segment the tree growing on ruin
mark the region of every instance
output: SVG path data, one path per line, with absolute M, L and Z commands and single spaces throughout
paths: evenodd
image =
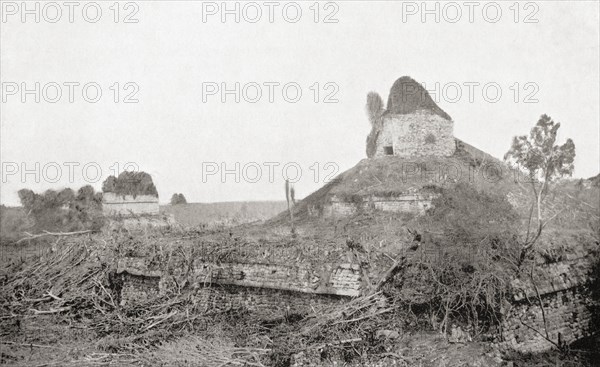
M 515 136 L 510 149 L 504 156 L 505 161 L 516 164 L 528 173 L 533 200 L 528 220 L 526 236 L 522 244 L 520 259 L 521 264 L 541 235 L 544 227 L 552 218 L 544 220 L 542 206 L 549 189 L 549 185 L 558 178 L 572 175 L 574 167 L 575 149 L 574 141 L 567 139 L 565 143 L 561 145 L 556 144 L 557 134 L 561 123 L 555 123 L 550 116 L 543 114 L 531 130 L 529 136 Z M 536 214 L 535 221 L 533 217 L 534 210 Z
M 102 189 L 105 193 L 109 192 L 120 195 L 132 195 L 134 198 L 138 195 L 149 195 L 158 197 L 158 193 L 151 176 L 143 171 L 137 172 L 123 171 L 118 177 L 110 176 L 103 182 Z
M 374 156 L 376 152 L 376 144 L 377 138 L 382 128 L 382 121 L 381 119 L 385 111 L 383 100 L 379 94 L 375 92 L 369 92 L 367 96 L 366 110 L 371 127 L 371 131 L 367 138 L 366 149 L 367 157 L 370 158 Z

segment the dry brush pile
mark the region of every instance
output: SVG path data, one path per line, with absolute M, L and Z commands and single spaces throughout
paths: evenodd
M 117 360 L 154 365 L 158 362 L 171 362 L 175 365 L 173 355 L 158 352 L 147 354 L 148 349 L 159 351 L 174 348 L 190 348 L 190 340 L 184 345 L 175 346 L 179 337 L 206 327 L 215 315 L 207 314 L 183 294 L 170 293 L 146 302 L 123 307 L 120 303 L 120 282 L 115 273 L 116 261 L 135 238 L 127 233 L 107 235 L 102 234 L 61 237 L 39 257 L 31 261 L 10 264 L 2 273 L 0 279 L 1 344 L 28 347 L 35 345 L 39 348 L 51 346 L 35 344 L 23 338 L 31 333 L 23 329 L 37 320 L 43 326 L 45 318 L 93 333 L 93 353 L 82 359 L 72 361 L 75 366 L 83 362 L 100 365 Z M 249 348 L 236 348 L 230 343 L 197 339 L 193 342 L 196 350 L 190 357 L 199 358 L 205 366 L 222 365 L 225 361 L 237 366 L 253 360 L 258 361 L 264 350 Z M 43 340 L 43 335 L 38 333 L 35 338 Z M 67 344 L 74 341 L 63 340 Z

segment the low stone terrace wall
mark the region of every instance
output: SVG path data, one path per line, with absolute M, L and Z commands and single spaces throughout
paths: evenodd
M 534 272 L 533 281 L 527 276 L 513 281 L 513 288 L 517 291 L 511 304 L 506 311 L 500 332 L 501 341 L 498 345 L 502 348 L 526 353 L 544 351 L 556 346 L 552 343 L 569 344 L 590 335 L 595 331 L 591 328 L 593 315 L 590 309 L 590 299 L 585 287 L 591 267 L 591 260 L 585 256 L 577 258 L 570 255 L 567 259 L 556 263 L 545 265 L 539 265 Z

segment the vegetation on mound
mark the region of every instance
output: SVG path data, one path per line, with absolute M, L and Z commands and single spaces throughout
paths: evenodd
M 95 192 L 92 186 L 88 185 L 81 188 L 76 192 L 69 188 L 64 189 L 60 191 L 48 190 L 41 194 L 36 193 L 28 189 L 22 189 L 18 193 L 23 208 L 7 208 L 3 206 L 0 212 L 2 230 L 0 236 L 2 243 L 12 243 L 29 238 L 33 240 L 42 234 L 48 234 L 48 232 L 69 232 L 89 230 L 98 231 L 104 223 L 101 204 L 102 194 Z
M 423 110 L 428 111 L 441 117 L 447 120 L 451 120 L 451 117 L 436 104 L 431 97 L 426 89 L 418 82 L 408 76 L 403 76 L 396 80 L 392 86 L 389 94 L 387 106 L 387 113 L 394 114 L 408 114 Z
M 1 204 L 0 209 L 0 245 L 2 245 L 15 242 L 22 238 L 25 232 L 31 229 L 34 225 L 32 219 L 28 218 L 27 214 L 22 208 L 16 207 L 7 207 Z
M 478 191 L 468 185 L 460 184 L 451 190 L 446 190 L 434 200 L 432 209 L 424 216 L 416 219 L 413 232 L 417 241 L 423 247 L 419 255 L 411 257 L 403 273 L 395 279 L 395 287 L 390 289 L 397 301 L 409 310 L 421 314 L 423 320 L 430 320 L 430 327 L 446 333 L 451 323 L 457 323 L 478 335 L 499 324 L 502 305 L 510 296 L 510 281 L 517 273 L 516 231 L 518 227 L 518 215 L 503 196 Z
M 103 182 L 102 191 L 106 193 L 108 192 L 120 195 L 132 195 L 133 197 L 137 197 L 137 195 L 149 195 L 158 197 L 158 193 L 151 176 L 147 173 L 141 171 L 137 172 L 123 171 L 118 177 L 110 176 Z
M 593 177 L 588 178 L 589 183 L 590 181 L 591 186 L 596 187 L 600 187 L 600 174 L 597 175 Z
M 460 183 L 467 184 L 481 190 L 514 196 L 513 202 L 526 206 L 528 190 L 522 182 L 523 178 L 518 170 L 496 159 L 492 159 L 483 154 L 475 154 L 476 148 L 466 148 L 462 145 L 452 157 L 417 157 L 405 158 L 393 156 L 362 160 L 354 167 L 340 174 L 327 184 L 298 203 L 295 209 L 295 218 L 307 217 L 311 211 L 319 212 L 335 198 L 342 201 L 357 202 L 368 200 L 369 196 L 390 197 L 420 193 L 435 192 L 441 189 L 450 188 Z M 284 219 L 282 214 L 279 219 Z

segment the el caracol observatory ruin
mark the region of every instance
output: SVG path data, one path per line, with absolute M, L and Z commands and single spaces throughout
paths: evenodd
M 494 181 L 475 173 L 479 168 L 490 162 L 497 166 L 503 162 L 478 149 L 455 138 L 453 132 L 453 119 L 436 104 L 423 86 L 408 76 L 402 76 L 392 84 L 386 107 L 378 93 L 372 92 L 367 95 L 367 112 L 371 128 L 367 141 L 367 159 L 363 160 L 308 197 L 299 205 L 298 210 L 306 212 L 311 217 L 349 216 L 359 211 L 372 210 L 421 214 L 431 207 L 432 201 L 443 187 L 467 180 L 475 186 Z
M 383 107 L 382 99 L 377 93 L 371 92 L 368 96 L 367 106 L 372 129 L 367 140 L 367 156 L 371 158 L 385 156 L 399 156 L 403 157 L 430 156 L 447 157 L 452 155 L 455 150 L 455 142 L 453 134 L 453 122 L 450 116 L 439 107 L 435 103 L 425 88 L 413 79 L 407 76 L 403 76 L 394 82 L 390 91 L 386 108 Z

